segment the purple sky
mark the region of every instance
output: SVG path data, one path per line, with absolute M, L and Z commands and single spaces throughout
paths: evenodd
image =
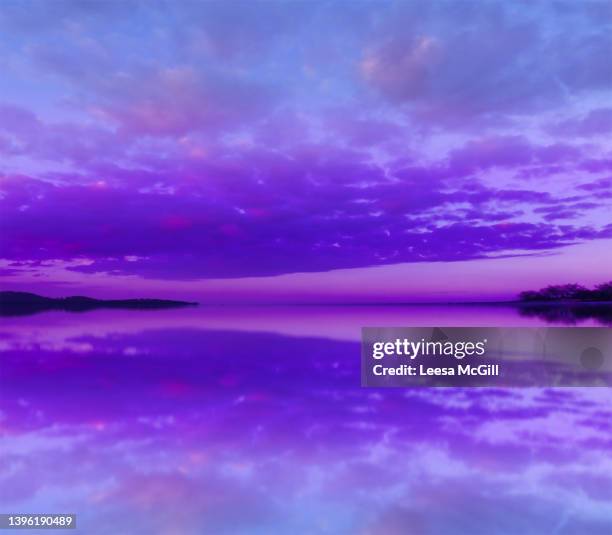
M 3 288 L 28 289 L 49 294 L 194 296 L 215 301 L 372 301 L 500 298 L 551 282 L 599 283 L 611 278 L 612 252 L 612 68 L 612 10 L 608 2 L 388 2 L 39 2 L 27 0 L 3 4 L 0 13 L 0 270 Z

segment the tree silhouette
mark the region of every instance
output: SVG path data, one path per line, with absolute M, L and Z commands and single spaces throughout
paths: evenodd
M 611 281 L 597 285 L 595 291 L 597 295 L 600 300 L 612 301 L 612 281 Z
M 545 301 L 612 301 L 612 280 L 598 285 L 592 290 L 578 284 L 573 283 L 561 285 L 551 285 L 536 291 L 524 291 L 519 294 L 519 299 L 524 302 Z

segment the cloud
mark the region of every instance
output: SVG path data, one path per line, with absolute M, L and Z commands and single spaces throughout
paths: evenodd
M 266 101 L 266 90 L 258 84 L 236 77 L 229 78 L 220 73 L 200 72 L 191 67 L 175 67 L 138 72 L 127 75 L 119 74 L 106 81 L 98 90 L 96 110 L 99 116 L 118 126 L 120 130 L 131 134 L 157 136 L 180 136 L 195 130 L 219 132 L 225 129 L 249 122 L 256 118 Z
M 302 146 L 289 156 L 259 149 L 243 150 L 240 156 L 211 158 L 204 161 L 166 160 L 164 169 L 153 172 L 101 166 L 78 183 L 57 179 L 52 183 L 25 177 L 5 177 L 3 187 L 4 236 L 0 257 L 16 260 L 82 259 L 88 261 L 70 269 L 85 272 L 104 272 L 158 278 L 192 279 L 206 277 L 238 277 L 424 261 L 451 261 L 481 258 L 516 250 L 535 252 L 610 235 L 607 231 L 584 220 L 585 215 L 600 206 L 588 201 L 588 193 L 567 197 L 525 189 L 495 188 L 468 176 L 477 169 L 518 164 L 526 159 L 519 153 L 485 143 L 467 145 L 462 155 L 427 166 L 401 166 L 385 168 L 371 162 L 365 153 L 321 146 Z M 541 149 L 527 145 L 525 153 L 538 155 Z M 561 227 L 552 222 L 560 218 L 572 219 Z
M 551 133 L 556 135 L 569 137 L 578 136 L 590 137 L 607 134 L 612 131 L 612 108 L 598 108 L 590 111 L 585 115 L 578 118 L 568 119 L 557 123 L 550 128 Z
M 370 86 L 395 105 L 406 105 L 411 114 L 433 123 L 454 124 L 463 121 L 481 121 L 483 116 L 493 116 L 500 120 L 506 115 L 523 115 L 557 107 L 568 98 L 589 90 L 605 90 L 612 81 L 612 75 L 605 65 L 610 48 L 610 14 L 595 21 L 586 6 L 584 10 L 564 10 L 554 5 L 539 3 L 521 7 L 499 2 L 474 3 L 464 10 L 451 2 L 433 2 L 426 7 L 421 3 L 398 7 L 396 16 L 385 19 L 369 45 L 365 47 L 360 65 L 361 76 Z
M 523 10 L 499 1 L 457 5 L 452 2 L 403 3 L 398 5 L 252 2 L 222 6 L 214 3 L 126 2 L 92 6 L 60 1 L 27 10 L 17 4 L 2 12 L 0 25 L 9 37 L 0 44 L 6 94 L 0 106 L 0 147 L 3 185 L 0 257 L 13 261 L 79 260 L 79 271 L 181 279 L 267 275 L 421 261 L 450 261 L 533 253 L 609 235 L 602 213 L 606 202 L 591 202 L 595 190 L 606 201 L 610 160 L 605 141 L 609 111 L 601 102 L 609 71 L 604 55 L 609 19 L 590 4 L 572 8 L 538 2 Z

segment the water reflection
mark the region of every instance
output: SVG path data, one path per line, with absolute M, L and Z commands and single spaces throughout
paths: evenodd
M 537 317 L 542 319 L 548 323 L 556 323 L 568 325 L 577 325 L 582 324 L 587 321 L 594 321 L 603 326 L 612 326 L 612 303 L 577 303 L 568 304 L 525 304 L 519 307 L 519 313 L 524 317 Z
M 90 534 L 373 534 L 608 533 L 612 523 L 611 396 L 607 389 L 369 390 L 359 388 L 359 327 L 366 324 L 396 325 L 432 322 L 432 311 L 383 308 L 336 311 L 329 309 L 272 309 L 228 309 L 126 313 L 107 311 L 78 315 L 51 313 L 2 321 L 0 367 L 1 407 L 0 508 L 4 511 L 65 511 L 79 514 L 80 532 Z M 438 311 L 439 324 L 462 325 L 500 321 L 499 312 L 472 309 Z M 539 321 L 514 314 L 504 324 Z

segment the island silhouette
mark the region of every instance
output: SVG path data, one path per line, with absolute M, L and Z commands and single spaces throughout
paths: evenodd
M 612 281 L 597 285 L 594 289 L 590 289 L 578 284 L 551 285 L 536 291 L 526 291 L 519 294 L 518 308 L 520 314 L 527 317 L 538 317 L 550 323 L 559 323 L 573 325 L 592 318 L 604 326 L 612 326 Z
M 51 298 L 27 292 L 7 291 L 0 291 L 0 315 L 6 316 L 13 315 L 25 315 L 48 310 L 61 310 L 75 312 L 80 312 L 103 308 L 108 309 L 163 309 L 181 307 L 194 306 L 199 303 L 173 300 L 138 298 L 134 299 L 98 299 L 82 296 L 73 296 L 61 298 Z
M 579 284 L 551 285 L 536 291 L 524 291 L 519 294 L 519 298 L 521 302 L 602 302 L 612 302 L 612 281 L 597 285 L 594 289 L 589 289 Z

